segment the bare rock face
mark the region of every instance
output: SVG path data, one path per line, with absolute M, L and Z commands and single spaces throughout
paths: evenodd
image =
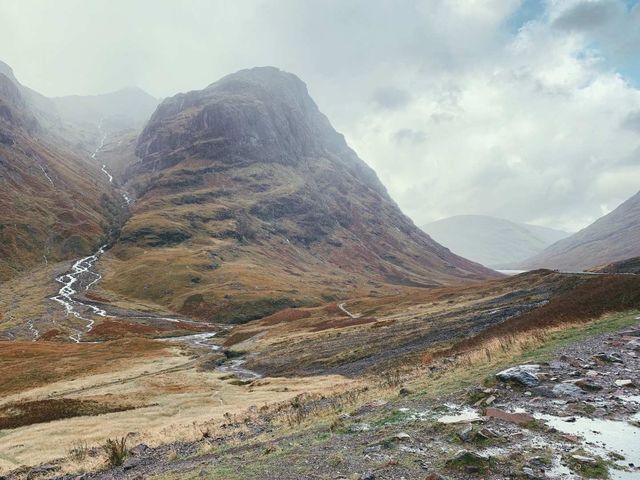
M 313 159 L 325 158 L 345 168 L 351 173 L 368 182 L 370 187 L 381 193 L 387 193 L 374 173 L 347 145 L 342 135 L 336 132 L 308 94 L 306 85 L 294 75 L 271 67 L 247 69 L 227 76 L 203 90 L 180 94 L 164 101 L 151 118 L 139 139 L 136 153 L 143 159 L 142 170 L 164 168 L 192 155 L 232 165 L 245 165 L 252 162 L 273 163 L 302 167 Z
M 140 161 L 130 168 L 131 185 L 138 193 L 137 212 L 125 227 L 121 237 L 123 247 L 182 248 L 190 249 L 210 245 L 209 255 L 224 259 L 212 275 L 202 275 L 198 286 L 205 300 L 229 261 L 244 262 L 260 257 L 256 270 L 265 269 L 274 278 L 306 288 L 316 274 L 311 296 L 372 281 L 398 285 L 431 286 L 455 281 L 485 278 L 496 274 L 490 270 L 455 255 L 422 232 L 401 212 L 375 174 L 348 146 L 343 136 L 335 131 L 308 94 L 305 84 L 294 75 L 269 67 L 248 69 L 228 76 L 202 90 L 177 95 L 162 102 L 139 137 L 136 150 Z M 242 285 L 248 280 L 241 274 L 236 279 Z M 198 314 L 190 304 L 190 314 Z
M 9 132 L 21 129 L 29 133 L 36 132 L 39 128 L 38 123 L 35 118 L 28 109 L 27 104 L 16 83 L 9 77 L 0 72 L 0 130 L 6 137 L 13 138 Z

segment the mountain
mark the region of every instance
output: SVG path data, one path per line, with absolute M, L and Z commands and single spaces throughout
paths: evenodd
M 587 227 L 571 236 L 552 245 L 537 255 L 523 262 L 524 268 L 536 268 L 540 267 L 551 268 L 569 271 L 580 271 L 595 266 L 608 264 L 631 258 L 640 256 L 640 191 L 610 213 L 602 217 Z
M 58 137 L 49 133 L 47 119 L 54 119 L 38 107 L 46 104 L 46 98 L 21 85 L 6 64 L 1 64 L 0 69 L 0 107 L 0 246 L 0 282 L 34 266 L 89 254 L 108 234 L 110 228 L 118 222 L 121 201 L 112 191 L 99 168 L 78 154 Z
M 496 276 L 494 272 L 451 253 L 420 230 L 398 209 L 375 174 L 347 145 L 343 136 L 336 132 L 308 94 L 306 86 L 298 77 L 271 67 L 244 70 L 228 76 L 202 90 L 177 95 L 162 101 L 139 137 L 135 150 L 139 160 L 126 175 L 132 179 L 127 187 L 138 196 L 132 216 L 125 225 L 118 242 L 104 262 L 108 264 L 103 286 L 126 296 L 163 305 L 181 313 L 214 320 L 241 321 L 260 317 L 284 307 L 326 301 L 359 291 L 373 292 L 399 286 L 424 287 Z
M 454 252 L 464 257 L 493 268 L 510 268 L 517 263 L 538 253 L 556 241 L 569 235 L 565 232 L 535 225 L 523 224 L 489 216 L 473 215 L 461 215 L 447 218 L 427 224 L 423 228 L 433 239 L 449 248 Z
M 631 274 L 640 275 L 640 257 L 633 257 L 604 265 L 594 267 L 587 270 L 596 273 L 613 273 L 618 274 L 622 273 L 627 274 Z
M 53 98 L 52 100 L 62 118 L 77 125 L 92 126 L 102 125 L 117 129 L 142 127 L 157 107 L 159 100 L 139 88 L 125 88 L 112 93 L 86 96 L 73 95 Z

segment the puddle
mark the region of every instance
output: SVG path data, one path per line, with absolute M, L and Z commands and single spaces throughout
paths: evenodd
M 536 418 L 544 420 L 548 426 L 553 427 L 564 433 L 580 436 L 584 439 L 586 449 L 608 460 L 608 452 L 614 452 L 623 455 L 625 459 L 615 462 L 622 467 L 627 467 L 630 462 L 640 467 L 640 428 L 634 426 L 625 421 L 618 421 L 577 417 L 575 422 L 567 422 L 565 418 L 542 414 L 537 414 Z M 610 471 L 610 478 L 623 480 L 632 479 L 638 479 L 639 471 L 628 472 L 612 469 Z
M 469 422 L 478 421 L 482 419 L 476 410 L 470 407 L 462 407 L 464 408 L 459 408 L 457 413 L 448 415 L 441 416 L 438 420 L 439 423 L 449 424 Z

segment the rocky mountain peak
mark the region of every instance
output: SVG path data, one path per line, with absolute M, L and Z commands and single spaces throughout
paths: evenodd
M 136 153 L 146 162 L 151 161 L 154 169 L 169 166 L 187 155 L 196 155 L 202 158 L 216 159 L 225 158 L 227 162 L 244 161 L 275 162 L 289 164 L 315 157 L 342 157 L 343 162 L 352 159 L 353 168 L 362 168 L 342 136 L 335 131 L 309 95 L 306 85 L 296 76 L 273 67 L 259 67 L 245 70 L 226 76 L 202 90 L 177 95 L 162 102 L 140 136 Z M 163 156 L 164 162 L 159 165 L 156 160 Z

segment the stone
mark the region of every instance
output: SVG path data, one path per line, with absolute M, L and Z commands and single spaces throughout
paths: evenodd
M 27 474 L 27 480 L 29 480 L 49 474 L 49 475 L 61 469 L 59 466 L 47 464 L 44 464 L 30 469 Z
M 636 339 L 637 340 L 632 340 L 627 343 L 626 346 L 628 348 L 636 351 L 640 351 L 640 340 Z
M 486 439 L 495 438 L 499 436 L 495 432 L 488 428 L 482 428 L 477 432 L 477 436 L 483 439 Z
M 561 437 L 562 438 L 567 441 L 571 443 L 578 443 L 580 438 L 574 435 L 566 434 L 562 434 Z
M 580 379 L 574 382 L 574 384 L 586 391 L 597 391 L 602 390 L 603 387 L 594 383 L 590 382 L 585 379 Z
M 403 387 L 399 390 L 399 395 L 402 396 L 407 396 L 413 393 L 410 389 Z
M 145 444 L 141 443 L 141 444 L 135 446 L 130 449 L 130 453 L 135 456 L 143 455 L 151 450 L 151 448 Z
M 604 352 L 601 352 L 597 354 L 592 357 L 602 362 L 609 363 L 623 363 L 623 361 L 619 354 L 613 353 L 609 354 Z
M 588 370 L 585 374 L 586 376 L 591 377 L 596 377 L 598 376 L 598 372 L 594 370 Z
M 591 465 L 595 465 L 598 463 L 596 459 L 589 457 L 581 455 L 573 454 L 575 455 L 571 455 L 571 459 L 580 463 L 585 464 Z
M 536 395 L 537 397 L 552 398 L 556 396 L 553 392 L 551 388 L 540 386 L 542 387 L 537 387 L 531 390 L 532 394 Z
M 532 468 L 528 467 L 523 467 L 522 471 L 523 475 L 529 478 L 534 479 L 532 478 L 537 478 Z
M 467 425 L 459 431 L 457 432 L 457 436 L 464 442 L 469 442 L 473 440 L 473 428 L 471 425 Z
M 375 474 L 372 472 L 366 472 L 359 477 L 360 479 L 361 480 L 375 480 Z
M 489 465 L 490 461 L 490 457 L 483 455 L 467 450 L 459 450 L 453 458 L 450 459 L 446 462 L 448 466 L 469 467 L 469 466 L 483 468 Z
M 619 379 L 614 382 L 617 387 L 629 387 L 634 386 L 634 384 L 632 380 L 628 379 Z
M 492 404 L 496 399 L 497 398 L 493 395 L 491 395 L 484 400 L 484 404 L 488 406 Z
M 496 378 L 504 382 L 513 382 L 518 383 L 526 387 L 535 387 L 539 385 L 540 381 L 536 373 L 541 366 L 533 364 L 531 365 L 521 365 L 504 370 L 496 374 Z
M 526 424 L 530 423 L 534 421 L 534 417 L 528 414 L 524 413 L 512 413 L 501 410 L 496 408 L 488 407 L 485 411 L 485 416 L 498 419 L 509 422 L 519 424 Z
M 568 396 L 575 397 L 580 396 L 584 394 L 584 392 L 581 388 L 576 385 L 572 383 L 563 383 L 555 385 L 552 389 L 552 392 L 557 396 Z
M 124 471 L 127 471 L 133 469 L 137 467 L 143 463 L 143 460 L 138 457 L 131 457 L 127 459 L 126 459 L 122 466 Z
M 406 441 L 410 440 L 411 436 L 404 432 L 401 432 L 395 435 L 395 439 L 401 441 Z
M 431 473 L 425 477 L 425 480 L 446 480 L 446 478 L 441 475 L 437 473 Z

